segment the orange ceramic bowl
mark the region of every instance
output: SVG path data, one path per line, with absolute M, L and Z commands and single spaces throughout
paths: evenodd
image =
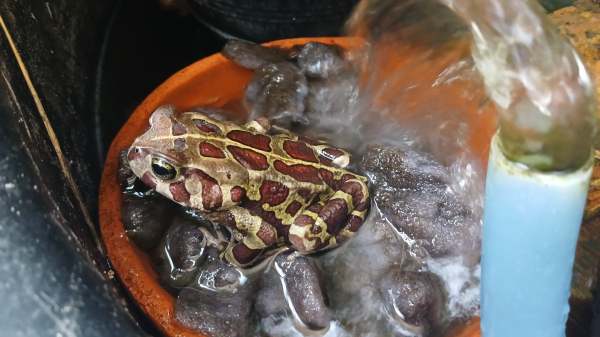
M 117 181 L 117 172 L 119 151 L 123 148 L 131 145 L 135 138 L 147 130 L 149 117 L 156 108 L 166 104 L 173 104 L 181 111 L 186 111 L 195 106 L 223 107 L 229 102 L 241 99 L 244 94 L 244 89 L 254 72 L 238 66 L 221 55 L 217 54 L 199 61 L 178 72 L 161 85 L 143 101 L 120 131 L 110 147 L 101 181 L 99 207 L 101 233 L 110 259 L 117 275 L 136 302 L 167 337 L 201 336 L 202 335 L 180 325 L 175 318 L 173 306 L 174 298 L 159 285 L 156 274 L 153 270 L 148 256 L 137 248 L 129 239 L 121 221 L 121 191 Z M 345 49 L 352 49 L 360 46 L 364 41 L 354 38 L 300 38 L 273 42 L 266 45 L 285 47 L 315 41 L 338 45 Z M 475 318 L 468 325 L 455 327 L 450 334 L 455 337 L 480 337 L 479 320 Z

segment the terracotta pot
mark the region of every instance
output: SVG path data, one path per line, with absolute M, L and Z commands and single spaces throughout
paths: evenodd
M 173 307 L 174 298 L 161 287 L 157 281 L 157 276 L 151 266 L 149 257 L 135 246 L 128 238 L 121 220 L 121 192 L 116 178 L 119 151 L 123 148 L 131 145 L 134 139 L 149 128 L 148 120 L 152 112 L 157 108 L 166 104 L 174 104 L 181 112 L 196 106 L 224 107 L 228 102 L 243 98 L 245 86 L 254 72 L 235 65 L 220 54 L 216 54 L 195 63 L 175 74 L 150 94 L 134 112 L 112 143 L 107 157 L 100 188 L 100 227 L 110 260 L 116 274 L 141 308 L 167 336 L 180 337 L 201 335 L 178 324 L 175 319 Z M 362 40 L 350 38 L 301 38 L 273 42 L 266 45 L 290 47 L 296 44 L 304 44 L 310 41 L 316 41 L 338 45 L 346 49 L 361 46 Z M 453 337 L 479 337 L 479 319 L 473 319 L 467 326 L 455 326 L 450 333 Z

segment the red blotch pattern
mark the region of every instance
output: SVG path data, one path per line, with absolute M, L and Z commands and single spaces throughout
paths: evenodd
M 235 186 L 230 190 L 231 196 L 232 201 L 238 203 L 236 202 L 241 202 L 242 199 L 245 194 L 246 191 L 242 187 L 238 186 Z
M 352 196 L 353 200 L 353 206 L 356 207 L 358 206 L 364 196 L 363 189 L 361 184 L 355 181 L 350 181 L 343 183 L 343 184 L 340 188 L 340 190 Z
M 304 214 L 302 214 L 294 220 L 293 224 L 296 226 L 301 227 L 303 227 L 314 224 L 315 220 L 308 215 Z
M 322 210 L 323 206 L 321 204 L 317 203 L 311 205 L 306 209 L 314 213 L 318 213 L 317 214 Z
M 360 227 L 361 227 L 363 223 L 363 219 L 359 217 L 354 215 L 350 215 L 346 221 L 344 228 L 352 232 L 357 232 Z
M 366 200 L 366 201 L 362 203 L 357 205 L 354 210 L 360 212 L 365 211 L 370 205 L 369 199 Z
M 225 158 L 226 156 L 224 152 L 216 146 L 209 143 L 203 142 L 201 142 L 199 146 L 201 155 L 206 157 L 221 158 Z
M 201 170 L 192 168 L 182 168 L 181 172 L 187 180 L 188 179 L 195 175 L 200 181 L 202 185 L 202 200 L 203 206 L 205 210 L 214 210 L 220 208 L 222 204 L 223 198 L 222 192 L 218 183 L 215 179 L 211 177 Z
M 264 135 L 255 135 L 249 132 L 243 131 L 235 130 L 231 131 L 227 134 L 227 138 L 253 148 L 264 151 L 271 151 L 270 145 L 271 139 Z
M 333 160 L 346 154 L 342 151 L 338 149 L 331 148 L 327 148 L 323 150 L 322 149 L 321 155 L 325 157 L 330 160 Z
M 274 161 L 274 169 L 281 173 L 289 176 L 301 182 L 306 182 L 316 184 L 321 184 L 322 182 L 317 169 L 311 166 L 303 165 L 288 165 L 280 161 Z
M 318 234 L 322 232 L 322 228 L 319 226 L 313 225 L 311 228 L 310 232 L 313 234 Z
M 260 202 L 267 203 L 271 206 L 275 206 L 280 204 L 284 202 L 287 198 L 289 194 L 289 188 L 286 186 L 278 182 L 268 180 L 264 180 L 260 188 L 261 199 Z
M 174 119 L 171 119 L 172 125 L 172 134 L 175 136 L 179 136 L 187 133 L 187 128 L 182 124 Z
M 337 158 L 348 154 L 346 153 L 341 150 L 333 148 L 327 148 L 323 150 L 322 150 L 320 154 L 319 160 L 321 164 L 328 166 L 335 166 L 332 161 Z M 350 155 L 348 165 L 352 165 L 352 158 Z
M 251 150 L 238 147 L 234 146 L 228 146 L 227 148 L 231 153 L 236 160 L 245 167 L 252 170 L 266 170 L 269 166 L 266 156 Z
M 335 181 L 333 177 L 333 173 L 324 169 L 320 169 L 319 171 L 324 182 L 329 186 L 334 189 L 335 189 L 336 186 Z
M 300 251 L 305 252 L 309 251 L 308 250 L 307 248 L 304 244 L 304 240 L 312 241 L 314 242 L 314 246 L 317 249 L 323 244 L 319 237 L 314 238 L 305 237 L 304 239 L 296 235 L 290 235 L 288 239 L 289 241 L 293 246 L 295 248 Z
M 340 226 L 343 220 L 347 217 L 348 213 L 348 207 L 345 200 L 341 199 L 331 199 L 324 205 L 322 209 L 319 213 L 319 217 L 328 225 L 326 229 L 329 234 L 336 232 Z
M 190 193 L 186 190 L 184 181 L 174 183 L 170 184 L 169 189 L 170 191 L 173 196 L 173 200 L 177 202 L 184 203 L 188 202 L 190 199 Z
M 289 156 L 293 158 L 311 162 L 316 163 L 318 162 L 313 150 L 304 143 L 300 142 L 290 141 L 285 141 L 283 144 L 283 149 Z
M 222 131 L 219 127 L 213 124 L 201 119 L 194 119 L 193 121 L 198 128 L 202 131 L 205 132 L 210 133 L 214 132 L 215 133 L 221 133 Z
M 178 138 L 174 140 L 174 150 L 179 151 L 183 150 L 185 147 L 186 143 L 186 139 L 184 138 Z
M 210 220 L 217 224 L 225 226 L 225 227 L 236 228 L 236 222 L 235 218 L 231 212 L 229 211 L 219 211 L 215 212 L 211 212 L 209 215 Z
M 281 220 L 276 217 L 275 212 L 271 211 L 267 211 L 262 208 L 263 202 L 250 200 L 246 197 L 243 197 L 241 207 L 245 208 L 254 214 L 262 218 L 266 222 L 272 225 L 277 231 L 277 237 L 288 237 L 289 228 L 290 226 L 282 224 Z
M 232 248 L 232 253 L 238 263 L 243 264 L 247 264 L 253 261 L 257 257 L 259 256 L 263 249 L 251 249 L 247 247 L 244 243 L 241 242 L 237 244 Z
M 309 201 L 312 195 L 311 190 L 307 188 L 299 188 L 297 192 L 299 196 L 300 195 L 307 203 Z
M 334 167 L 334 166 L 331 160 L 326 158 L 322 156 L 320 156 L 319 160 L 321 164 L 326 165 L 324 166 Z
M 302 206 L 302 203 L 299 202 L 295 200 L 288 205 L 285 211 L 287 213 L 291 215 L 291 216 L 295 216 Z
M 276 243 L 277 238 L 277 234 L 275 229 L 267 223 L 263 221 L 256 235 L 266 246 L 270 246 L 275 243 Z
M 350 179 L 356 179 L 356 176 L 355 176 L 351 174 L 344 174 L 340 180 L 343 182 L 344 182 Z

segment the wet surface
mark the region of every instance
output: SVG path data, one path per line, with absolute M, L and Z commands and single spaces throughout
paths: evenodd
M 223 52 L 225 56 L 241 66 L 256 71 L 245 92 L 245 98 L 252 117 L 264 116 L 270 119 L 274 125 L 288 129 L 315 127 L 325 118 L 332 120 L 342 118 L 341 114 L 347 113 L 358 97 L 358 71 L 346 58 L 342 49 L 338 46 L 315 42 L 310 42 L 305 45 L 296 45 L 288 50 L 271 47 L 265 47 L 237 40 L 231 40 L 225 45 Z
M 332 125 L 334 120 L 341 118 L 348 118 L 349 112 L 355 103 L 359 93 L 358 80 L 358 71 L 352 67 L 346 67 L 338 72 L 336 78 L 318 79 L 309 79 L 308 84 L 308 93 L 305 102 L 305 115 L 308 119 L 310 125 L 318 125 L 322 122 Z M 323 127 L 331 126 L 329 125 Z
M 230 59 L 239 65 L 245 68 L 254 70 L 262 68 L 268 64 L 284 62 L 289 58 L 289 51 L 282 48 L 272 47 L 264 47 L 260 45 L 240 40 L 229 40 L 222 49 L 221 53 L 226 57 Z
M 215 292 L 201 292 L 190 289 L 184 289 L 180 294 L 178 301 L 175 302 L 174 307 L 176 312 L 177 318 L 183 325 L 214 336 L 232 336 L 230 337 L 244 336 L 248 325 L 248 317 L 252 303 L 247 297 L 248 293 L 240 294 L 222 294 Z
M 275 260 L 269 270 L 263 274 L 261 290 L 257 296 L 255 307 L 261 318 L 284 316 L 298 317 L 300 325 L 304 324 L 308 329 L 317 331 L 329 328 L 332 315 L 322 282 L 323 274 L 314 260 L 308 257 L 280 255 Z
M 310 78 L 321 79 L 326 79 L 336 75 L 345 67 L 345 62 L 343 52 L 338 46 L 325 44 L 316 42 L 310 42 L 301 48 L 295 58 L 300 68 L 305 75 Z
M 123 216 L 122 220 L 130 237 L 136 244 L 142 248 L 148 248 L 157 244 L 160 240 L 170 224 L 174 211 L 175 205 L 155 193 L 143 197 L 135 194 L 124 194 L 122 208 Z
M 287 62 L 285 63 L 269 64 L 259 69 L 254 75 L 247 87 L 245 94 L 246 99 L 250 104 L 252 113 L 252 117 L 264 116 L 268 118 L 276 125 L 287 129 L 291 128 L 292 122 L 302 124 L 306 124 L 304 117 L 304 101 L 308 92 L 307 80 L 296 65 Z
M 428 153 L 414 150 L 403 150 L 389 146 L 376 145 L 369 148 L 360 165 L 361 169 L 372 180 L 371 189 L 374 199 L 382 213 L 399 230 L 405 233 L 415 244 L 413 252 L 423 258 L 430 256 L 434 258 L 461 255 L 480 250 L 481 227 L 478 218 L 473 212 L 450 187 L 451 178 L 449 170 Z M 473 260 L 478 261 L 478 254 Z
M 443 305 L 443 295 L 438 285 L 433 282 L 431 274 L 412 271 L 408 268 L 401 269 L 397 268 L 390 270 L 382 279 L 379 289 L 387 311 L 396 319 L 416 326 L 423 327 L 423 333 L 428 334 L 428 325 L 432 322 L 436 322 L 439 318 L 441 309 Z
M 121 301 L 115 294 L 98 270 L 99 266 L 92 263 L 85 251 L 88 247 L 79 243 L 78 232 L 71 230 L 63 215 L 67 210 L 62 198 L 54 199 L 55 191 L 40 174 L 39 167 L 30 160 L 37 154 L 28 145 L 27 133 L 21 133 L 24 121 L 19 121 L 21 110 L 30 108 L 4 95 L 10 92 L 6 82 L 0 80 L 0 114 L 4 121 L 0 125 L 0 300 L 3 304 L 0 308 L 1 336 L 17 336 L 147 336 L 133 320 Z M 13 92 L 17 96 L 23 93 Z M 43 165 L 43 160 L 36 163 Z M 80 221 L 79 226 L 86 226 Z

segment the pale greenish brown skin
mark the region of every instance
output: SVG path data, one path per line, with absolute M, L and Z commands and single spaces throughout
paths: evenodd
M 261 253 L 273 247 L 290 246 L 302 252 L 312 252 L 335 247 L 356 233 L 364 221 L 370 205 L 366 178 L 350 172 L 345 169 L 351 162 L 350 154 L 322 142 L 305 139 L 289 133 L 266 135 L 271 127 L 265 118 L 258 118 L 243 126 L 215 120 L 194 112 L 181 113 L 172 106 L 163 106 L 155 111 L 150 118 L 151 129 L 135 140 L 129 150 L 128 161 L 133 173 L 152 188 L 175 202 L 195 210 L 215 223 L 237 230 L 242 236 L 233 240 L 223 254 L 224 259 L 237 266 L 247 266 L 253 263 Z

